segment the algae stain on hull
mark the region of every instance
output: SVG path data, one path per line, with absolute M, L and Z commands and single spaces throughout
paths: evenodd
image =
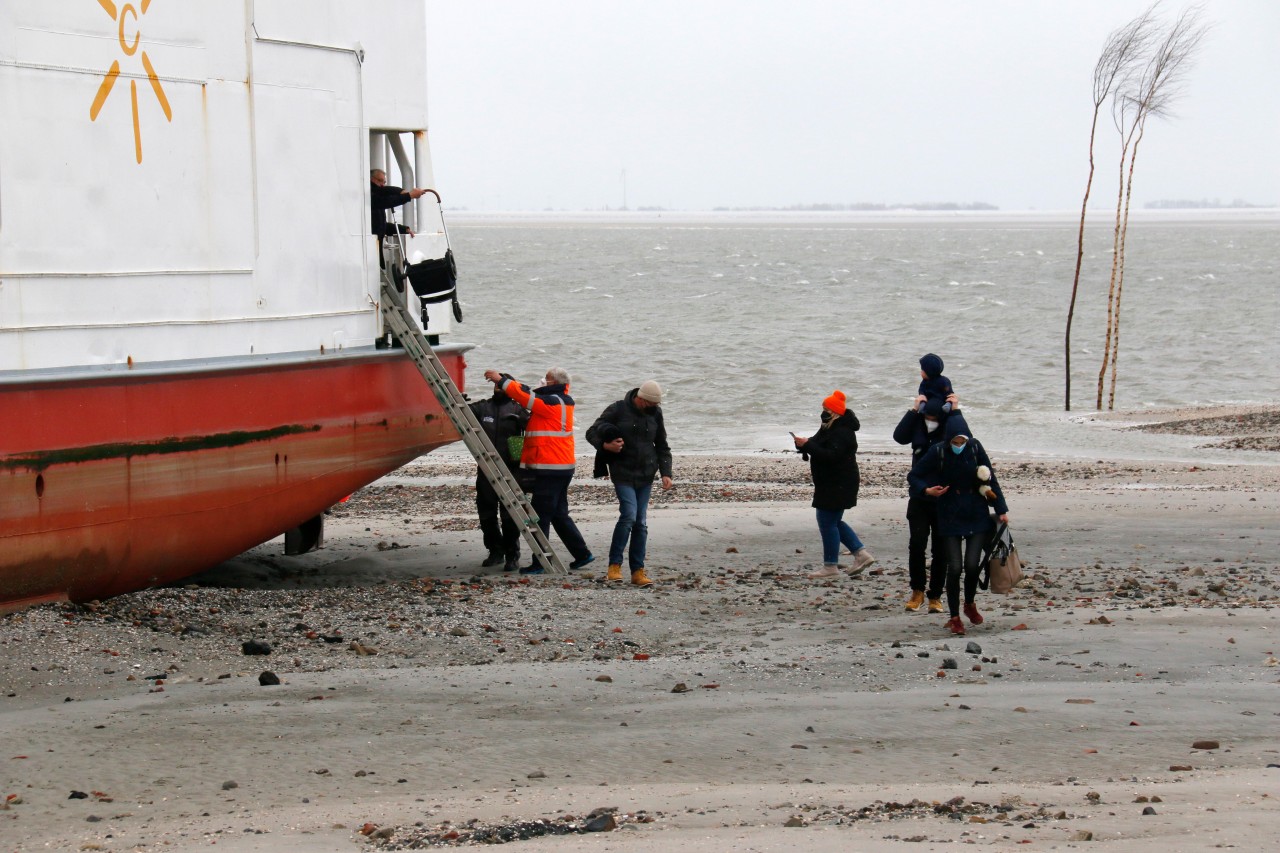
M 288 436 L 320 431 L 320 425 L 286 425 L 264 430 L 250 431 L 234 431 L 201 436 L 173 437 L 144 442 L 121 442 L 45 451 L 11 456 L 0 459 L 0 469 L 42 471 L 54 465 L 121 459 L 236 447 Z

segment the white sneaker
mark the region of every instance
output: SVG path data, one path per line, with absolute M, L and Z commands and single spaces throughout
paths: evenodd
M 865 569 L 875 563 L 876 559 L 867 548 L 863 547 L 854 553 L 854 561 L 853 570 L 860 571 Z
M 827 578 L 839 575 L 839 566 L 836 564 L 824 564 L 821 569 L 808 575 L 809 578 L 814 579 Z

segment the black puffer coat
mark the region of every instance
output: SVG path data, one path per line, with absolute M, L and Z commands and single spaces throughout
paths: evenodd
M 860 476 L 856 456 L 858 446 L 856 433 L 861 424 L 852 410 L 847 411 L 812 436 L 800 450 L 805 459 L 809 461 L 814 488 L 814 497 L 811 505 L 816 509 L 841 510 L 856 506 L 860 482 Z
M 628 391 L 625 398 L 608 406 L 587 431 L 586 438 L 597 450 L 597 469 L 602 461 L 607 464 L 612 482 L 635 486 L 642 486 L 653 482 L 655 475 L 672 476 L 672 457 L 668 442 L 661 407 L 656 405 L 642 412 L 634 403 L 639 388 Z M 620 436 L 624 442 L 622 451 L 616 454 L 602 449 L 603 444 Z

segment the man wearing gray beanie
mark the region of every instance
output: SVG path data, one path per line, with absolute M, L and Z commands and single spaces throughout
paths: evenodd
M 606 408 L 586 433 L 586 439 L 598 450 L 596 476 L 610 476 L 619 502 L 620 513 L 611 541 L 607 580 L 621 582 L 624 550 L 628 559 L 632 584 L 642 587 L 653 585 L 644 568 L 647 543 L 647 507 L 655 475 L 660 475 L 663 490 L 672 488 L 672 455 L 668 444 L 661 406 L 663 391 L 656 381 L 649 379 Z

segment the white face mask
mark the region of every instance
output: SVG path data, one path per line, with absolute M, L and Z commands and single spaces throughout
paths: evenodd
M 937 421 L 930 421 L 926 419 L 926 429 L 928 433 L 932 433 L 939 427 L 940 423 Z

